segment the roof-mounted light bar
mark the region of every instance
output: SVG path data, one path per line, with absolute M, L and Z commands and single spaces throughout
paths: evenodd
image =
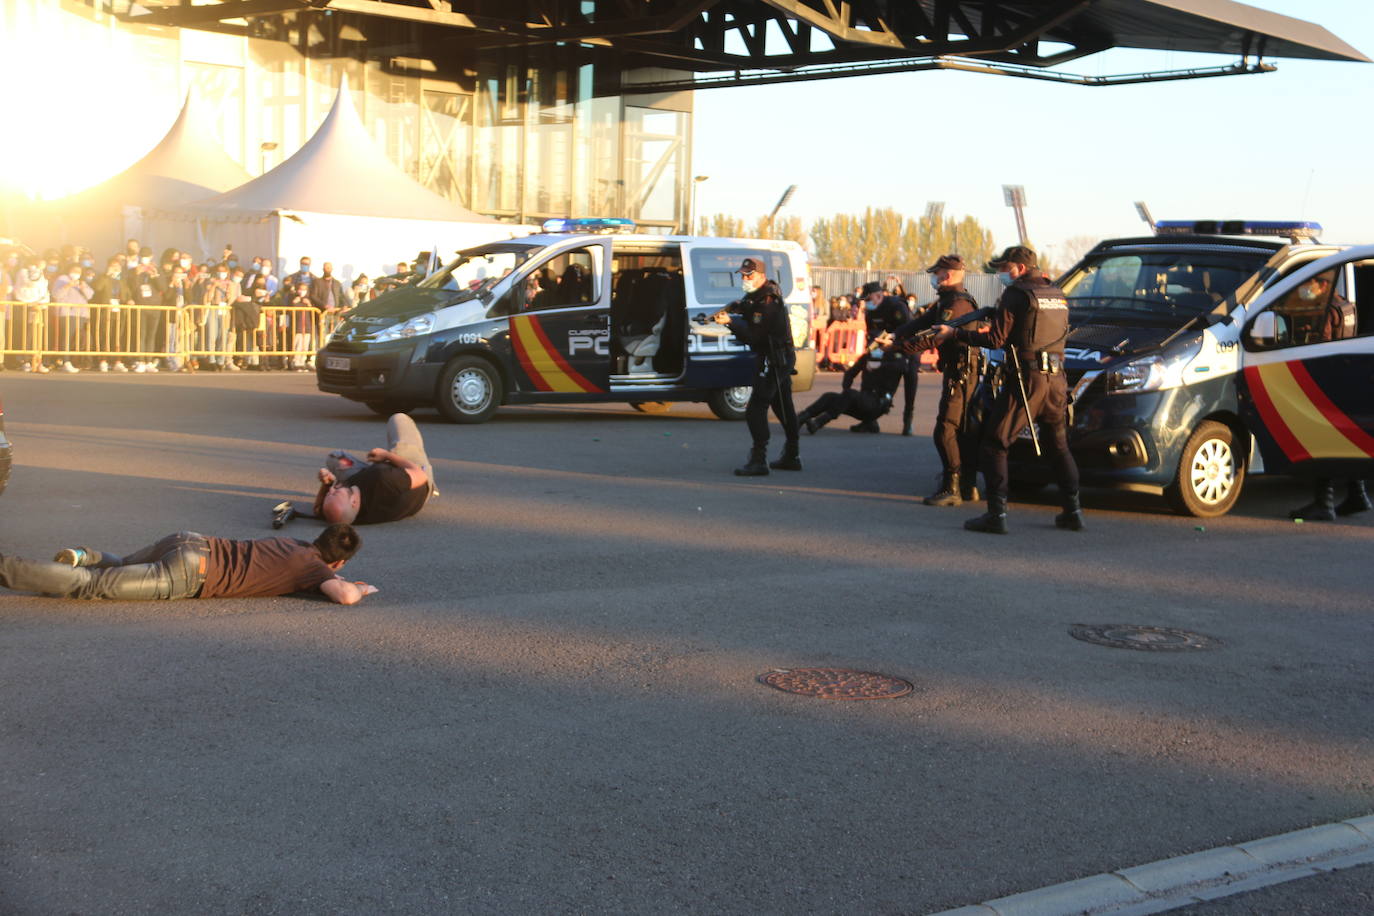
M 613 234 L 634 232 L 635 221 L 625 218 L 556 218 L 544 221 L 541 228 L 544 233 L 555 234 Z
M 1287 238 L 1294 241 L 1318 238 L 1322 230 L 1320 223 L 1308 221 L 1190 220 L 1161 220 L 1156 223 L 1156 235 L 1203 235 L 1262 236 Z

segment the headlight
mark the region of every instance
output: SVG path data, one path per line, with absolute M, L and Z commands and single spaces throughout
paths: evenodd
M 405 339 L 430 333 L 434 329 L 435 317 L 433 313 L 415 317 L 403 323 L 389 327 L 377 332 L 372 338 L 376 341 L 388 341 Z
M 1183 384 L 1183 374 L 1186 367 L 1201 350 L 1203 336 L 1199 335 L 1195 340 L 1164 356 L 1152 355 L 1133 360 L 1107 373 L 1106 386 L 1108 392 L 1145 392 L 1178 387 Z

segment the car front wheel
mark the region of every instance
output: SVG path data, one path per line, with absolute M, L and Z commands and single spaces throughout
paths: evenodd
M 503 389 L 500 373 L 491 363 L 479 357 L 466 356 L 454 359 L 446 367 L 440 378 L 438 389 L 437 406 L 441 413 L 452 422 L 467 424 L 487 422 L 501 404 Z
M 1175 510 L 1182 514 L 1198 517 L 1214 517 L 1224 515 L 1233 507 L 1241 491 L 1245 474 L 1245 464 L 1235 448 L 1233 430 L 1224 424 L 1211 420 L 1201 423 L 1185 444 L 1175 480 L 1166 490 L 1166 496 Z

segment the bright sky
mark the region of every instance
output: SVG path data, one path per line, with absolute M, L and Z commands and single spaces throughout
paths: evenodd
M 968 73 L 928 72 L 697 92 L 694 122 L 694 174 L 711 176 L 698 187 L 697 213 L 723 212 L 750 218 L 768 213 L 789 183 L 800 188 L 784 212 L 798 215 L 808 224 L 817 217 L 882 205 L 919 216 L 929 201 L 945 201 L 945 216 L 970 214 L 991 228 L 999 245 L 1016 243 L 1014 213 L 1003 204 L 1002 184 L 1024 185 L 1031 241 L 1045 248 L 1082 234 L 1101 238 L 1142 232 L 1133 202 L 1145 199 L 1156 219 L 1311 219 L 1322 223 L 1327 241 L 1374 242 L 1374 120 L 1368 113 L 1374 90 L 1374 65 L 1278 59 L 1274 73 L 1124 87 L 1083 87 Z M 1321 24 L 1368 57 L 1374 57 L 1374 3 L 1369 0 L 1246 0 L 1248 4 Z M 1098 75 L 1228 64 L 1232 56 L 1114 51 L 1069 63 L 1064 72 Z M 765 119 L 757 133 L 745 132 L 743 117 Z

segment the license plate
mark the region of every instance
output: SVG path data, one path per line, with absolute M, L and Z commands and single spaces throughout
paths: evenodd
M 349 370 L 350 362 L 349 358 L 333 357 L 326 357 L 324 361 L 324 367 L 329 370 Z

